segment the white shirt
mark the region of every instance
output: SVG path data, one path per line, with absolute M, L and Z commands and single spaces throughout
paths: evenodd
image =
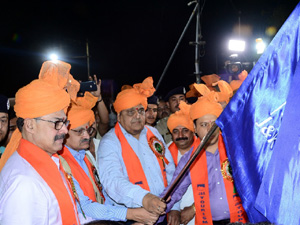
M 35 225 L 58 225 L 62 224 L 60 209 L 56 198 L 52 190 L 34 168 L 23 158 L 16 151 L 9 159 L 0 173 L 0 224 L 3 225 L 7 224 L 12 225 Z M 54 157 L 51 158 L 59 168 L 59 159 Z M 67 182 L 65 179 L 62 173 L 63 180 Z
M 138 185 L 132 184 L 129 180 L 125 164 L 122 157 L 122 151 L 121 144 L 115 133 L 115 129 L 114 128 L 107 132 L 103 137 L 100 143 L 98 151 L 98 162 L 100 174 L 100 179 L 105 191 L 104 194 L 108 194 L 105 204 L 119 205 L 123 205 L 134 208 L 142 206 L 143 197 L 149 192 L 143 189 Z M 165 189 L 161 170 L 156 157 L 149 146 L 147 138 L 147 129 L 145 128 L 141 131 L 139 141 L 130 134 L 120 125 L 120 127 L 126 139 L 139 159 L 147 179 L 151 194 L 158 195 Z M 154 135 L 164 143 L 166 151 L 165 155 L 169 162 L 166 166 L 166 171 L 168 183 L 169 183 L 175 170 L 175 166 L 171 154 L 158 131 L 154 127 L 146 126 L 151 130 Z M 178 211 L 180 205 L 176 205 Z

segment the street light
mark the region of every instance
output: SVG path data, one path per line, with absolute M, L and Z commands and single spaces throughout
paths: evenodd
M 50 60 L 53 61 L 57 61 L 58 59 L 58 55 L 54 53 L 51 53 L 49 56 Z

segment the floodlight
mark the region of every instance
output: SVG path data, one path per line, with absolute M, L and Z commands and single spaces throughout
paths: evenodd
M 242 52 L 245 50 L 245 41 L 239 40 L 229 40 L 229 44 L 228 46 L 229 50 L 233 51 Z
M 266 47 L 265 43 L 263 42 L 262 38 L 257 38 L 256 41 L 256 46 L 257 54 L 262 54 L 264 51 Z
M 59 60 L 58 59 L 58 55 L 54 53 L 53 53 L 49 55 L 50 60 L 55 61 Z

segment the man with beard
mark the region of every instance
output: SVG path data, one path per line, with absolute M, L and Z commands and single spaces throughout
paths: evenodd
M 170 116 L 167 123 L 168 127 L 172 134 L 173 142 L 170 144 L 169 149 L 173 157 L 176 167 L 179 161 L 180 162 L 181 157 L 187 153 L 191 148 L 195 149 L 199 145 L 200 141 L 195 135 L 194 124 L 190 117 L 190 109 L 191 105 L 186 104 L 185 102 L 181 101 L 179 107 L 181 109 Z M 191 225 L 196 223 L 194 217 L 195 213 L 193 205 L 194 201 L 192 186 L 190 184 L 187 190 L 182 197 L 180 201 L 181 217 L 181 224 L 187 224 Z
M 158 104 L 158 100 L 157 96 L 153 95 L 147 98 L 147 104 L 148 102 L 147 108 L 145 112 L 145 124 L 150 126 L 154 126 L 156 124 L 157 112 Z
M 4 141 L 7 136 L 8 132 L 9 120 L 8 114 L 10 106 L 9 101 L 9 100 L 6 96 L 2 95 L 0 95 L 0 144 L 0 158 L 5 149 L 4 145 L 5 145 Z
M 68 132 L 67 127 L 69 123 L 67 119 L 66 112 L 70 102 L 70 98 L 75 100 L 79 87 L 79 83 L 75 80 L 69 72 L 71 68 L 69 64 L 59 61 L 55 62 L 47 61 L 42 66 L 38 79 L 33 80 L 32 82 L 18 90 L 15 97 L 15 103 L 14 107 L 17 118 L 17 127 L 12 136 L 1 159 L 0 188 L 0 224 L 22 224 L 26 225 L 35 224 L 46 224 L 50 225 L 59 224 L 80 224 L 73 194 L 57 155 L 57 152 L 62 149 L 64 137 Z
M 185 88 L 182 86 L 178 86 L 180 87 L 177 87 L 168 92 L 164 99 L 166 103 L 166 104 L 170 110 L 171 114 L 174 113 L 179 110 L 179 105 L 180 101 L 184 101 L 186 102 L 185 94 L 186 92 Z M 172 140 L 172 136 L 169 130 L 168 131 L 167 123 L 168 117 L 166 117 L 164 118 L 159 120 L 156 125 L 155 127 L 163 137 L 166 143 L 169 144 Z
M 136 208 L 143 207 L 149 212 L 158 216 L 165 214 L 165 210 L 166 204 L 160 200 L 158 196 L 165 188 L 172 177 L 175 167 L 172 157 L 163 139 L 156 129 L 150 126 L 145 126 L 145 111 L 147 108 L 147 97 L 150 97 L 154 92 L 153 81 L 152 77 L 148 77 L 141 83 L 133 85 L 133 88 L 123 90 L 118 94 L 114 103 L 114 107 L 117 114 L 118 121 L 113 129 L 110 130 L 101 140 L 98 152 L 98 162 L 100 174 L 100 178 L 105 191 L 106 204 L 119 205 L 124 205 L 129 208 Z M 180 215 L 179 211 L 173 210 L 168 214 L 168 222 L 174 225 L 178 225 L 180 221 Z
M 192 184 L 194 199 L 194 213 L 182 223 L 186 224 L 191 218 L 195 216 L 195 224 L 207 224 L 220 225 L 227 224 L 231 222 L 246 222 L 247 218 L 246 214 L 242 206 L 241 201 L 237 194 L 233 184 L 233 179 L 230 173 L 229 163 L 220 131 L 217 129 L 208 141 L 205 147 L 205 153 L 201 154 L 189 169 L 189 172 L 180 183 L 173 195 L 171 196 L 171 200 L 168 204 L 168 208 L 181 199 L 181 197 L 186 191 L 189 185 Z M 213 91 L 209 91 L 205 85 L 201 84 L 194 84 L 196 89 L 201 93 L 202 97 L 198 98 L 197 102 L 192 105 L 190 111 L 190 116 L 194 123 L 197 134 L 201 141 L 208 132 L 222 111 L 222 107 L 218 102 L 219 94 Z M 191 155 L 196 149 L 194 148 L 182 157 L 178 165 L 174 174 L 174 179 L 176 178 L 189 159 Z
M 157 220 L 157 216 L 151 214 L 142 208 L 136 209 L 130 209 L 120 206 L 114 206 L 104 205 L 104 198 L 102 192 L 102 188 L 97 171 L 88 155 L 86 154 L 86 150 L 89 146 L 91 136 L 96 129 L 91 125 L 95 122 L 95 116 L 92 109 L 96 103 L 98 97 L 94 97 L 90 92 L 85 92 L 84 97 L 78 97 L 76 101 L 72 101 L 67 114 L 70 122 L 69 132 L 67 136 L 65 145 L 62 151 L 59 152 L 61 161 L 65 171 L 67 172 L 72 185 L 74 193 L 78 198 L 76 201 L 78 211 L 86 217 L 81 220 L 81 224 L 94 220 L 126 221 L 126 219 L 133 220 L 146 224 L 152 224 Z

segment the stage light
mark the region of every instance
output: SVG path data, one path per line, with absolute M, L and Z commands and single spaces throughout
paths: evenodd
M 239 40 L 229 40 L 229 44 L 228 47 L 230 51 L 232 51 L 243 52 L 245 49 L 245 41 Z
M 257 54 L 262 54 L 264 51 L 266 47 L 265 43 L 263 42 L 262 38 L 257 38 L 256 41 L 256 46 Z

